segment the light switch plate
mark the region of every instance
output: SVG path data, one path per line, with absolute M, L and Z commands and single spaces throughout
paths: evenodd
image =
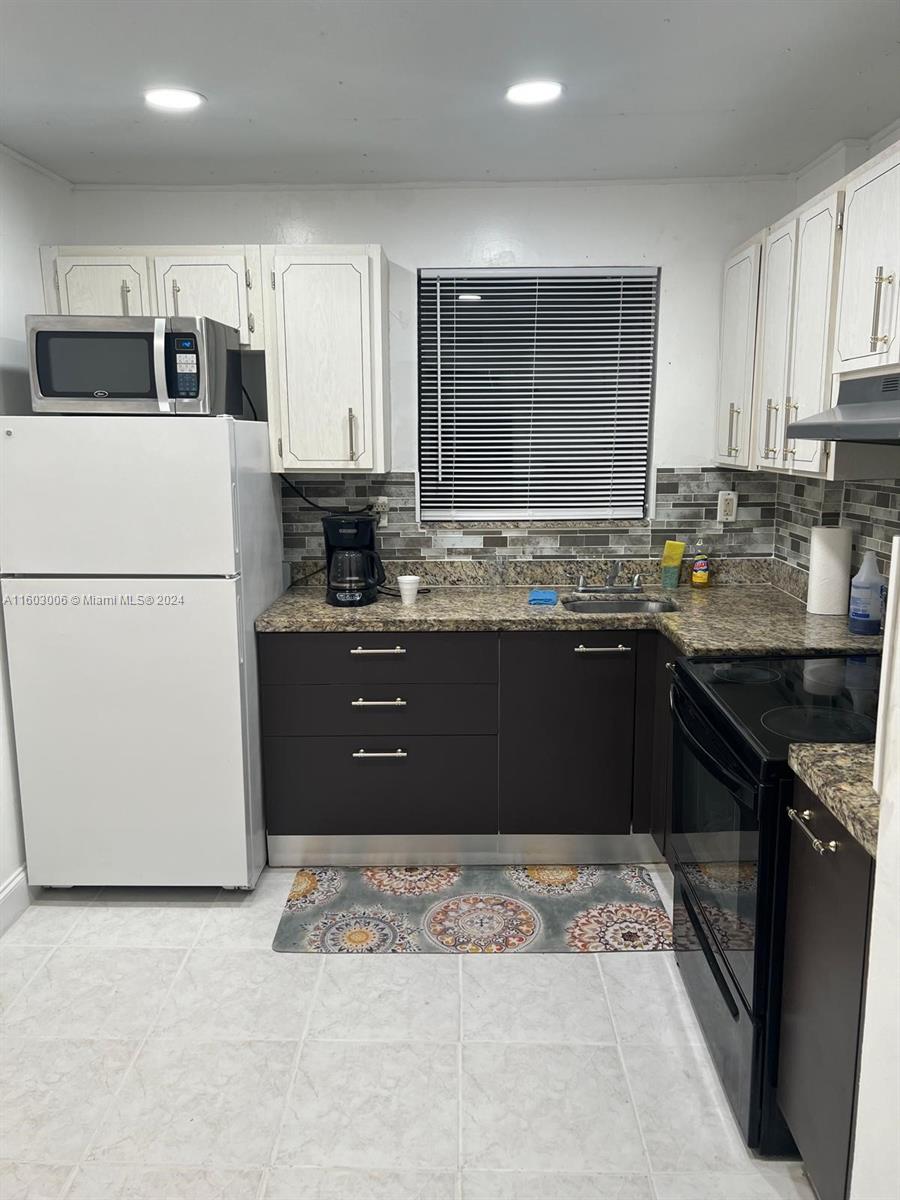
M 734 491 L 721 491 L 718 493 L 717 514 L 717 520 L 721 522 L 732 522 L 736 520 L 738 503 L 738 494 Z

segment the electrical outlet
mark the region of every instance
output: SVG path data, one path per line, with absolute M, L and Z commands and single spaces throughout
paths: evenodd
M 738 496 L 736 491 L 721 491 L 718 493 L 717 514 L 717 520 L 721 522 L 732 522 L 736 520 L 738 503 Z

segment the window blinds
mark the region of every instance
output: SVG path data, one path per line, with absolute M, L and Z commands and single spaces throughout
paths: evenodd
M 659 271 L 642 268 L 419 271 L 419 449 L 421 517 L 426 520 L 637 518 L 644 516 L 654 379 Z

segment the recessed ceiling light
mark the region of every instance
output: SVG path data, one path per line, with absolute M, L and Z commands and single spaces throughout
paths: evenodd
M 537 105 L 551 102 L 559 98 L 563 90 L 563 85 L 559 82 L 548 80 L 534 80 L 515 84 L 509 87 L 506 92 L 506 98 L 512 103 L 522 105 Z
M 474 293 L 460 293 L 457 298 L 460 302 L 476 302 L 481 300 L 481 295 Z
M 145 100 L 148 106 L 162 110 L 173 112 L 184 112 L 194 110 L 205 102 L 205 97 L 192 90 L 177 88 L 158 88 L 147 90 L 144 94 Z

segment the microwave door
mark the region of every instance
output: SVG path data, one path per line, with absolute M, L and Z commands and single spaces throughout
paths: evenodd
M 26 322 L 29 350 L 29 365 L 33 410 L 39 412 L 158 414 L 175 412 L 166 373 L 166 318 L 78 317 L 28 316 Z

